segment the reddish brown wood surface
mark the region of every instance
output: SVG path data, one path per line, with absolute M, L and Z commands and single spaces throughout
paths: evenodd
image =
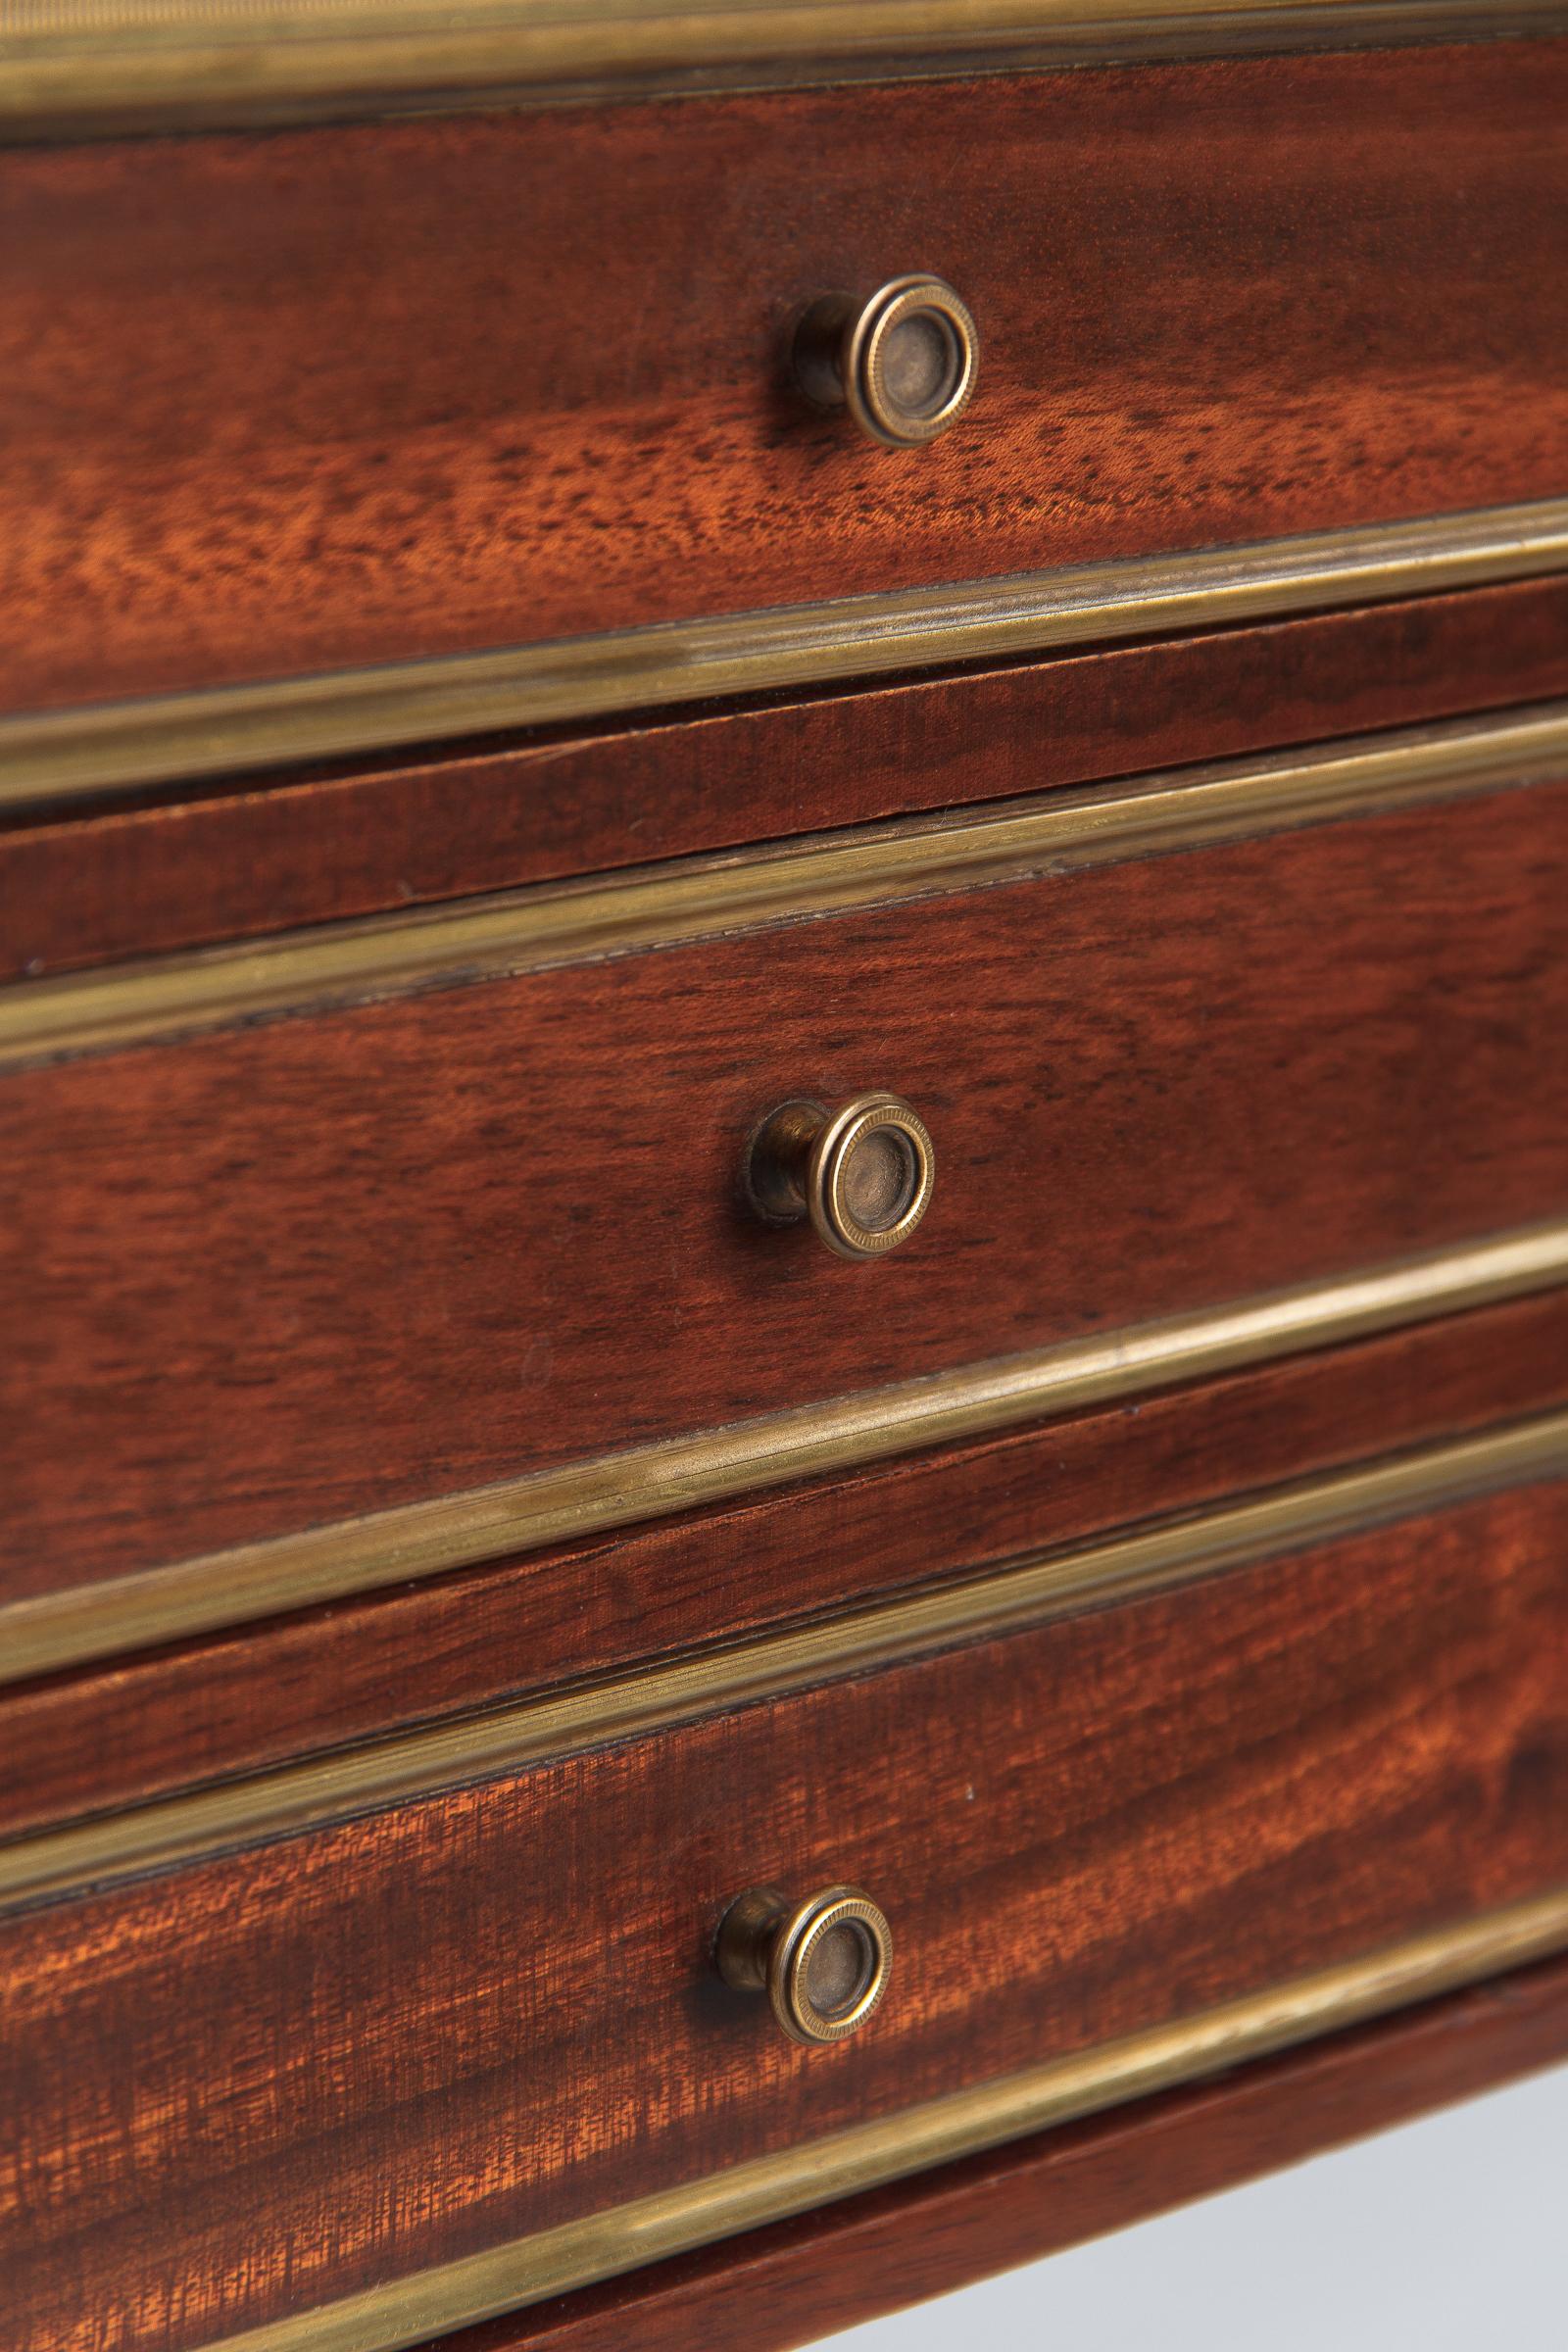
M 1333 1274 L 1560 1213 L 1568 1181 L 1568 1106 L 1550 1054 L 1568 1013 L 1568 785 L 1533 789 L 879 910 L 10 1075 L 1 1188 L 15 1336 L 0 1368 L 13 1456 L 1 1541 L 6 1593 L 36 1592 L 629 1444 Z M 904 1092 L 931 1120 L 941 1162 L 935 1202 L 919 1233 L 887 1263 L 847 1266 L 804 1231 L 764 1231 L 739 1204 L 743 1142 L 770 1104 L 803 1093 L 835 1102 L 877 1084 Z
M 781 2352 L 1149 2218 L 1568 2059 L 1568 1963 L 1559 1959 L 1234 2072 L 1221 2079 L 1127 2106 L 744 2236 L 448 2337 L 426 2352 L 686 2352 L 699 2341 L 745 2345 L 748 2352 Z
M 1111 1609 L 796 1696 L 12 1918 L 0 1932 L 0 2103 L 18 2126 L 0 2235 L 16 2352 L 173 2352 L 964 2084 L 1089 2047 L 1568 1881 L 1568 1490 L 1531 1488 Z M 786 2044 L 758 1999 L 726 1992 L 710 1972 L 709 1943 L 724 1902 L 747 1883 L 819 1884 L 861 1881 L 885 1902 L 899 1938 L 897 1986 L 873 2027 L 829 2052 Z
M 395 659 L 737 609 L 1559 495 L 1568 466 L 1568 405 L 1554 285 L 1568 271 L 1568 43 L 1541 41 L 1157 66 L 13 152 L 0 161 L 1 701 L 12 709 Z M 862 290 L 910 268 L 948 274 L 972 303 L 985 347 L 973 412 L 930 452 L 889 454 L 802 410 L 785 377 L 792 322 L 824 290 Z
M 823 1610 L 1356 1461 L 1568 1403 L 1568 1294 L 1557 1293 L 1006 1436 L 907 1457 L 844 1478 L 760 1495 L 591 1543 L 572 1544 L 6 1690 L 0 1709 L 0 1833 L 92 1811 L 524 1694 L 531 1690 L 818 1614 Z
M 556 876 L 1095 780 L 1108 776 L 1568 694 L 1568 582 L 1549 579 L 1077 655 L 994 670 L 598 734 L 543 733 L 505 749 L 261 779 L 244 789 L 0 829 L 0 973 L 35 972 L 516 886 Z

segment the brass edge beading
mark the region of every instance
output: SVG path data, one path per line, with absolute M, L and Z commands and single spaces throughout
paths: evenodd
M 583 1537 L 797 1480 L 840 1473 L 925 1446 L 950 1443 L 1477 1308 L 1568 1284 L 1568 1219 L 1201 1311 L 975 1364 L 637 1447 L 0 1607 L 0 1683 Z
M 1474 1437 L 1293 1484 L 1192 1518 L 1024 1559 L 923 1593 L 864 1605 L 840 1617 L 746 1640 L 352 1749 L 15 1841 L 0 1848 L 0 1907 L 61 1894 L 273 1837 L 293 1835 L 344 1816 L 662 1729 L 801 1688 L 1039 1624 L 1092 1602 L 1123 1600 L 1510 1486 L 1568 1475 L 1567 1409 Z
M 1404 1941 L 1191 2017 L 930 2101 L 570 2223 L 229 2337 L 223 2352 L 397 2352 L 452 2330 L 1046 2129 L 1197 2080 L 1545 1958 L 1568 1944 L 1568 1890 L 1555 1890 Z
M 344 0 L 330 13 L 293 1 L 150 7 L 131 0 L 61 7 L 56 0 L 12 0 L 0 48 L 0 134 L 13 138 L 335 118 L 391 112 L 766 86 L 806 86 L 854 78 L 1326 46 L 1394 45 L 1445 37 L 1494 37 L 1549 30 L 1562 21 L 1560 0 L 876 0 L 746 9 L 729 0 L 663 1 L 471 0 L 445 10 L 418 0 Z
M 715 697 L 854 681 L 937 663 L 989 661 L 1099 640 L 1159 634 L 1534 576 L 1568 568 L 1568 498 L 1159 557 L 1117 559 L 1028 574 L 674 622 L 472 655 L 449 656 L 0 718 L 0 808 L 31 806 L 508 729 L 584 721 Z
M 835 1473 L 929 1447 L 1474 1309 L 1568 1283 L 1568 1219 L 1213 1308 L 912 1379 L 461 1492 L 0 1606 L 0 1684 L 114 1653 L 173 1640 L 670 1514 L 751 1491 Z
M 821 835 L 772 848 L 689 858 L 388 916 L 374 916 L 125 965 L 18 983 L 0 991 L 0 1068 L 189 1035 L 253 1019 L 390 1001 L 428 988 L 514 977 L 612 956 L 665 949 L 803 918 L 1195 849 L 1539 782 L 1568 773 L 1568 700 L 1508 714 L 1345 739 L 1329 747 L 1245 759 Z

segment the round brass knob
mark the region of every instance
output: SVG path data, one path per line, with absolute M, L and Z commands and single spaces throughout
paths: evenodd
M 775 2021 L 793 2041 L 810 2044 L 837 2042 L 858 2030 L 879 2006 L 888 1985 L 892 1960 L 892 1936 L 886 1917 L 875 1903 L 854 1887 L 835 1886 L 797 1902 L 775 1887 L 752 1888 L 732 1902 L 720 1926 L 714 1954 L 723 1981 L 736 1989 L 765 1990 Z
M 909 1105 L 891 1094 L 876 1092 L 858 1097 L 834 1113 L 815 1101 L 794 1100 L 780 1106 L 763 1122 L 752 1141 L 747 1187 L 755 1209 L 768 1223 L 786 1223 L 808 1218 L 820 1239 L 839 1255 L 852 1258 L 877 1257 L 906 1240 L 925 1215 L 934 1185 L 934 1147 L 926 1127 Z
M 947 429 L 967 408 L 977 381 L 979 334 L 970 310 L 949 283 L 924 273 L 894 278 L 862 302 L 836 295 L 814 305 L 800 325 L 795 352 L 797 376 L 806 395 L 820 407 L 846 406 L 860 430 L 885 447 L 922 447 Z

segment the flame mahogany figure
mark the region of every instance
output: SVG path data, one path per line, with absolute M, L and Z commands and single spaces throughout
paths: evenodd
M 276 130 L 0 155 L 0 433 L 2 710 L 386 662 L 758 608 L 1558 497 L 1568 473 L 1568 419 L 1553 285 L 1568 271 L 1568 51 L 1555 39 L 1241 59 Z M 929 450 L 892 455 L 800 402 L 787 378 L 794 322 L 823 294 L 867 289 L 912 267 L 934 270 L 961 291 L 981 325 L 980 390 L 962 421 Z

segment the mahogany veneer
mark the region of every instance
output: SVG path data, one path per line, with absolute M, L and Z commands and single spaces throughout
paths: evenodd
M 1564 1101 L 1541 1086 L 1541 1044 L 1568 1019 L 1568 785 L 1547 785 L 1199 852 L 1127 863 L 84 1059 L 11 1076 L 4 1194 L 18 1337 L 0 1371 L 18 1467 L 0 1544 L 7 1596 L 45 1592 L 647 1439 L 1329 1275 L 1553 1215 L 1568 1184 Z M 764 1231 L 738 1200 L 744 1139 L 772 1104 L 804 1093 L 838 1102 L 876 1082 L 895 1085 L 928 1114 L 942 1160 L 935 1204 L 915 1240 L 874 1269 L 845 1267 L 803 1231 Z
M 329 668 L 713 612 L 1559 496 L 1568 467 L 1568 419 L 1554 286 L 1568 273 L 1568 42 L 1546 40 L 1192 63 L 104 145 L 0 156 L 0 704 L 12 710 Z M 980 398 L 955 432 L 915 458 L 889 456 L 804 408 L 785 380 L 792 324 L 812 300 L 934 269 L 965 294 L 985 337 Z
M 175 2352 L 733 2162 L 1158 2023 L 1568 1882 L 1567 1488 L 1539 1485 L 1202 1581 L 1180 1592 L 981 1643 L 15 1916 L 0 1931 L 0 1983 L 8 2033 L 0 2098 L 21 2124 L 3 2249 L 20 2352 L 90 2352 L 110 2328 L 125 2352 Z M 814 1885 L 865 1881 L 902 1926 L 896 1988 L 871 2028 L 834 2050 L 800 2051 L 712 1975 L 708 1947 L 725 1901 L 747 1884 Z

